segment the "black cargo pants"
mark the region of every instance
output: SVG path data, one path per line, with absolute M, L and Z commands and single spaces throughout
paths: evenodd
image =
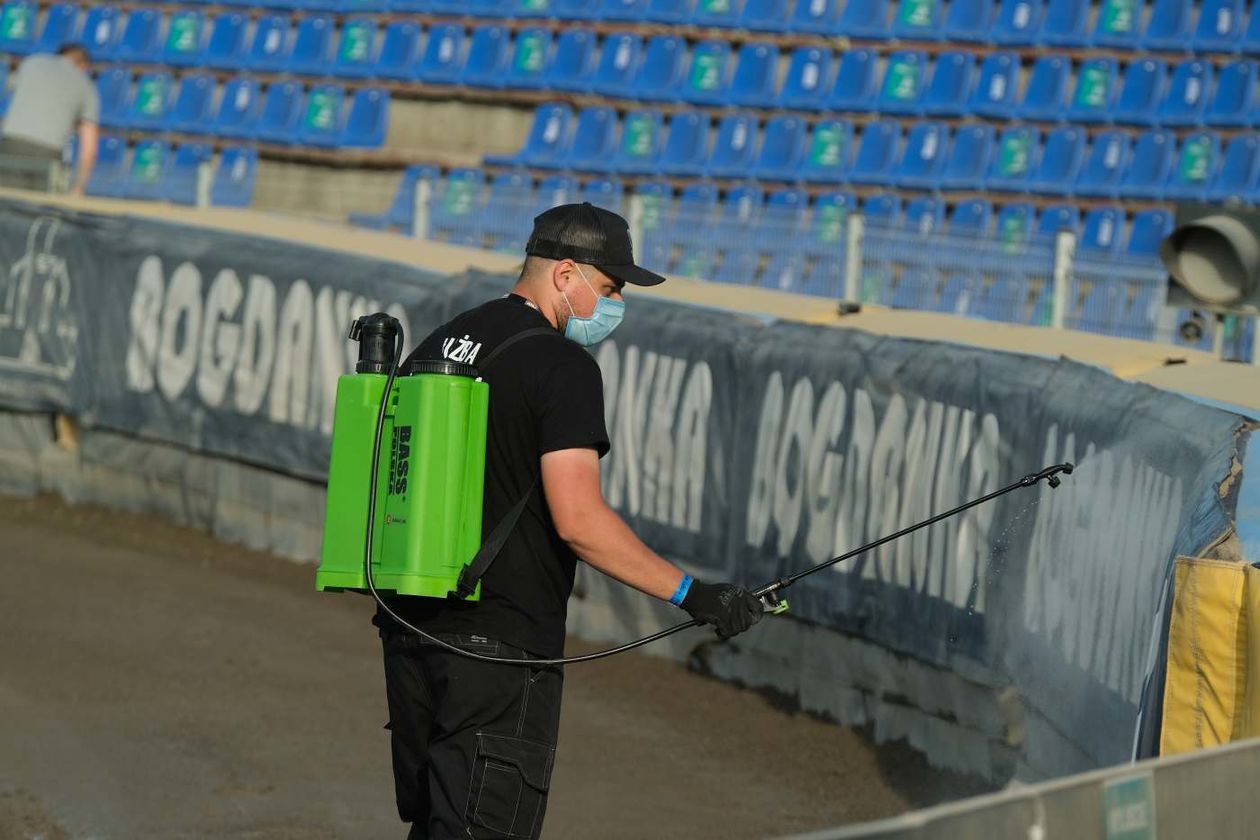
M 459 657 L 413 634 L 381 630 L 397 808 L 402 820 L 413 824 L 408 838 L 436 840 L 459 838 L 537 838 L 541 831 L 557 740 L 563 675 L 561 669 L 486 663 Z M 504 658 L 529 659 L 534 657 L 510 645 L 476 636 L 435 633 L 439 638 L 468 651 Z

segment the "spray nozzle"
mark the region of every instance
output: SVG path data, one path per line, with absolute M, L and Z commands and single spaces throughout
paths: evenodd
M 350 327 L 349 338 L 359 343 L 358 358 L 356 373 L 386 373 L 394 356 L 397 337 L 401 329 L 399 321 L 386 313 L 379 312 L 355 319 Z

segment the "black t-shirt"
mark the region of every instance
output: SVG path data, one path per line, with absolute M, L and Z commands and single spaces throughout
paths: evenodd
M 602 377 L 595 360 L 579 346 L 557 334 L 523 338 L 492 361 L 480 374 L 490 387 L 482 540 L 538 479 L 538 483 L 517 524 L 482 581 L 481 601 L 468 602 L 417 596 L 385 596 L 385 600 L 398 615 L 421 630 L 483 635 L 549 658 L 563 656 L 567 602 L 573 586 L 577 557 L 556 532 L 541 484 L 541 456 L 548 452 L 576 448 L 593 448 L 602 456 L 610 449 L 604 416 Z M 488 357 L 503 340 L 527 330 L 550 326 L 544 316 L 519 296 L 509 295 L 464 312 L 429 335 L 407 359 L 458 361 L 473 364 Z M 377 621 L 392 623 L 382 613 Z

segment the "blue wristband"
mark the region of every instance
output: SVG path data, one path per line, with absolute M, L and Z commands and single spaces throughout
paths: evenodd
M 680 606 L 687 595 L 693 582 L 693 577 L 685 573 L 677 589 L 669 601 L 673 605 Z

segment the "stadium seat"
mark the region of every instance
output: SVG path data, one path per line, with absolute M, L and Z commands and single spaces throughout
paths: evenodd
M 1015 101 L 1020 64 L 1018 56 L 1009 52 L 997 52 L 989 55 L 981 62 L 978 81 L 968 103 L 967 111 L 977 115 L 1003 119 L 1014 117 Z
M 713 27 L 737 27 L 740 23 L 741 3 L 724 0 L 698 0 L 690 22 L 696 26 Z
M 864 198 L 861 205 L 863 217 L 867 226 L 872 227 L 890 229 L 900 227 L 902 220 L 903 206 L 901 198 L 897 194 L 890 192 L 880 192 L 871 194 Z
M 1238 49 L 1243 35 L 1246 11 L 1243 0 L 1202 0 L 1197 24 L 1191 45 L 1194 52 L 1231 52 Z
M 227 12 L 217 15 L 213 22 L 203 59 L 206 66 L 218 69 L 234 69 L 246 65 L 247 49 L 246 34 L 249 20 L 244 14 L 237 12 Z
M 534 167 L 560 168 L 568 150 L 569 132 L 573 119 L 572 111 L 567 105 L 560 103 L 546 103 L 536 109 L 529 134 L 522 149 L 512 155 L 504 156 L 486 155 L 485 162 L 492 165 L 520 165 Z
M 247 60 L 247 67 L 255 72 L 277 73 L 288 68 L 289 59 L 291 28 L 288 16 L 275 14 L 262 16 L 256 21 L 252 43 Z
M 543 210 L 563 204 L 573 202 L 580 191 L 577 183 L 571 176 L 559 174 L 545 177 L 539 182 L 537 192 L 537 207 Z
M 831 110 L 848 111 L 869 111 L 874 103 L 876 78 L 875 73 L 878 62 L 878 55 L 871 49 L 850 49 L 844 53 L 840 60 L 834 85 L 827 100 L 826 107 Z
M 225 84 L 216 116 L 211 125 L 211 131 L 221 136 L 231 138 L 245 138 L 251 136 L 261 105 L 262 98 L 260 85 L 255 79 L 244 77 L 236 77 Z
M 949 217 L 947 232 L 952 236 L 979 236 L 987 234 L 992 220 L 993 208 L 991 203 L 986 199 L 971 199 L 957 203 Z
M 1191 16 L 1193 5 L 1186 0 L 1153 0 L 1147 26 L 1141 42 L 1144 47 L 1150 50 L 1182 52 L 1188 52 L 1191 47 Z
M 706 182 L 696 182 L 684 187 L 674 205 L 671 223 L 666 229 L 666 241 L 682 250 L 681 259 L 674 263 L 674 272 L 683 276 L 708 277 L 715 253 L 712 247 L 714 219 L 717 205 L 717 189 L 713 184 Z M 687 247 L 697 242 L 701 247 Z
M 757 119 L 755 115 L 745 112 L 736 112 L 724 116 L 718 123 L 714 146 L 705 169 L 707 175 L 718 177 L 740 177 L 746 175 L 753 162 L 756 150 L 757 128 Z
M 1131 225 L 1129 239 L 1126 246 L 1126 253 L 1132 256 L 1153 256 L 1157 254 L 1161 242 L 1173 229 L 1173 216 L 1169 211 L 1162 209 L 1151 209 L 1136 212 Z
M 495 25 L 483 25 L 473 29 L 470 38 L 468 56 L 459 76 L 460 85 L 488 88 L 498 88 L 503 86 L 504 75 L 507 68 L 511 33 L 506 27 Z
M 909 131 L 899 165 L 896 170 L 896 181 L 899 186 L 922 189 L 935 189 L 939 184 L 949 149 L 949 130 L 944 124 L 935 122 L 918 122 L 913 125 Z
M 771 107 L 780 105 L 774 92 L 779 61 L 779 50 L 775 45 L 759 42 L 747 42 L 740 48 L 726 99 L 731 104 L 739 106 Z
M 680 24 L 688 22 L 693 15 L 696 0 L 648 0 L 646 11 L 644 15 L 645 20 L 658 23 Z
M 798 239 L 805 231 L 808 214 L 808 195 L 803 190 L 792 188 L 775 190 L 767 196 L 761 217 L 761 222 L 756 234 L 760 247 L 770 250 L 795 249 L 799 247 Z
M 36 42 L 38 8 L 35 4 L 24 0 L 10 0 L 0 7 L 0 50 L 18 55 L 25 55 L 35 50 Z
M 945 206 L 943 201 L 935 197 L 927 196 L 920 196 L 912 199 L 906 203 L 903 222 L 907 232 L 921 236 L 929 236 L 944 227 L 945 215 Z M 914 243 L 911 248 L 922 248 L 921 243 Z
M 338 145 L 349 148 L 379 148 L 384 145 L 388 126 L 388 114 L 390 99 L 388 91 L 378 87 L 365 87 L 357 89 L 352 97 L 346 117 L 343 133 L 338 141 Z
M 902 51 L 890 55 L 886 61 L 884 76 L 876 103 L 876 109 L 882 113 L 907 115 L 916 113 L 921 109 L 920 100 L 924 92 L 926 68 L 928 64 L 927 53 L 920 51 Z
M 789 31 L 830 36 L 837 36 L 840 32 L 840 16 L 841 0 L 797 0 L 789 27 Z
M 1203 60 L 1189 60 L 1176 65 L 1172 73 L 1167 94 L 1157 109 L 1156 118 L 1158 124 L 1165 126 L 1181 126 L 1200 125 L 1202 121 L 1213 79 L 1212 65 Z
M 889 35 L 889 0 L 861 0 L 861 2 L 847 2 L 840 17 L 839 24 L 839 34 L 850 38 L 871 39 L 887 39 Z
M 131 199 L 154 200 L 160 198 L 165 174 L 170 162 L 171 152 L 170 145 L 163 141 L 153 140 L 145 140 L 137 143 L 134 147 L 125 185 L 123 195 Z
M 608 35 L 602 42 L 598 66 L 589 88 L 594 92 L 610 96 L 632 97 L 631 86 L 642 60 L 643 42 L 639 36 L 625 33 Z
M 1131 156 L 1131 138 L 1126 131 L 1107 131 L 1094 136 L 1089 152 L 1077 178 L 1073 191 L 1076 195 L 1113 198 L 1117 197 L 1119 180 L 1127 167 Z
M 605 167 L 622 174 L 653 174 L 662 149 L 663 139 L 663 117 L 660 111 L 655 109 L 643 109 L 629 112 L 621 120 L 621 137 L 614 155 Z
M 547 67 L 544 75 L 543 86 L 553 89 L 574 92 L 589 90 L 591 74 L 594 68 L 595 50 L 597 40 L 594 32 L 586 29 L 564 29 L 557 39 L 554 57 Z
M 1032 192 L 1060 195 L 1070 194 L 1080 171 L 1085 154 L 1086 134 L 1079 126 L 1062 126 L 1051 131 L 1047 136 L 1040 159 L 1029 178 L 1027 186 Z
M 258 158 L 256 148 L 234 146 L 222 150 L 211 188 L 211 204 L 216 206 L 245 207 L 252 203 Z
M 690 62 L 683 77 L 681 100 L 696 104 L 718 105 L 727 102 L 731 60 L 730 44 L 726 41 L 703 41 L 694 45 L 690 52 Z M 659 100 L 675 98 L 679 95 L 677 90 L 667 90 L 654 89 L 642 94 L 646 98 Z
M 1155 123 L 1156 111 L 1164 92 L 1167 76 L 1167 64 L 1160 59 L 1140 59 L 1132 61 L 1126 66 L 1120 92 L 1113 113 L 1113 122 L 1140 125 L 1151 125 Z
M 993 19 L 995 4 L 990 0 L 951 0 L 945 15 L 942 29 L 944 38 L 951 41 L 984 42 L 988 41 Z
M 132 78 L 131 71 L 120 67 L 110 67 L 101 71 L 97 77 L 96 83 L 100 112 L 100 125 L 108 127 L 122 126 L 126 121 Z
M 635 197 L 640 206 L 639 223 L 639 242 L 635 245 L 639 264 L 657 272 L 667 270 L 669 262 L 668 220 L 672 212 L 672 188 L 666 181 L 641 181 L 635 188 Z
M 938 277 L 935 272 L 917 268 L 913 268 L 903 272 L 898 281 L 888 304 L 895 309 L 931 310 L 937 305 Z
M 345 20 L 342 25 L 332 66 L 332 74 L 344 78 L 363 78 L 376 75 L 378 62 L 375 50 L 378 35 L 378 31 L 374 18 L 359 17 Z
M 1007 127 L 1000 136 L 985 179 L 985 188 L 991 190 L 1019 191 L 1027 188 L 1030 175 L 1036 166 L 1040 152 L 1041 136 L 1037 129 L 1026 126 Z
M 1158 198 L 1162 192 L 1173 162 L 1175 147 L 1175 139 L 1169 131 L 1153 130 L 1139 135 L 1134 145 L 1132 157 L 1118 184 L 1119 196 L 1129 198 Z
M 76 34 L 80 7 L 72 3 L 60 3 L 48 6 L 43 26 L 34 47 L 35 52 L 55 52 L 67 42 L 74 38 Z M 1 44 L 0 49 L 13 51 Z
M 745 29 L 762 32 L 781 32 L 786 30 L 788 26 L 788 0 L 746 0 L 739 21 L 739 26 Z
M 1068 120 L 1075 122 L 1110 122 L 1118 87 L 1119 68 L 1115 58 L 1097 58 L 1086 61 L 1078 68 L 1076 76 L 1076 86 L 1067 113 Z
M 1257 193 L 1257 187 L 1260 182 L 1260 137 L 1254 133 L 1238 134 L 1227 144 L 1221 165 L 1213 180 L 1206 190 L 1206 201 L 1223 202 L 1230 199 L 1252 200 Z
M 1138 44 L 1143 4 L 1129 0 L 1101 0 L 1091 40 L 1093 45 L 1123 49 L 1135 49 Z
M 1161 197 L 1177 200 L 1205 200 L 1209 185 L 1214 181 L 1220 161 L 1220 137 L 1213 132 L 1197 132 L 1184 138 L 1176 154 L 1174 164 L 1168 174 Z
M 1090 0 L 1048 0 L 1045 15 L 1037 37 L 1039 43 L 1053 46 L 1080 47 L 1088 44 L 1087 25 L 1090 8 Z
M 809 234 L 803 250 L 807 261 L 799 291 L 809 294 L 820 294 L 838 298 L 842 292 L 843 265 L 847 236 L 849 215 L 857 205 L 856 198 L 849 192 L 836 192 L 821 195 L 814 199 L 809 221 Z
M 642 62 L 630 84 L 629 95 L 635 99 L 649 101 L 669 101 L 678 99 L 680 90 L 684 83 L 684 60 L 687 56 L 686 41 L 678 36 L 654 36 L 646 43 Z
M 140 130 L 153 131 L 165 128 L 173 87 L 173 80 L 169 72 L 145 73 L 138 78 L 124 122 L 127 127 Z
M 1036 211 L 1032 203 L 1018 202 L 1003 206 L 997 215 L 995 222 L 995 236 L 1008 253 L 1028 242 L 1033 234 Z
M 186 10 L 173 13 L 169 19 L 166 34 L 162 44 L 159 60 L 162 64 L 180 67 L 189 66 L 199 66 L 205 63 L 205 48 L 206 20 L 203 12 Z
M 604 171 L 616 148 L 617 113 L 611 108 L 605 106 L 586 107 L 578 113 L 573 143 L 563 161 L 565 167 L 580 171 Z
M 778 102 L 782 107 L 797 110 L 820 110 L 826 106 L 826 98 L 829 90 L 830 74 L 833 55 L 830 51 L 816 47 L 799 47 L 792 52 L 786 77 L 778 97 Z
M 825 120 L 816 123 L 810 136 L 808 148 L 800 168 L 800 178 L 806 182 L 837 183 L 846 181 L 852 156 L 853 136 L 853 125 L 847 120 Z
M 597 178 L 589 181 L 583 185 L 577 200 L 588 202 L 595 206 L 604 208 L 620 214 L 623 202 L 624 188 L 622 181 L 616 178 Z
M 160 46 L 159 33 L 162 22 L 162 15 L 154 9 L 137 8 L 128 13 L 126 24 L 112 58 L 119 62 L 142 63 L 154 63 L 158 58 Z M 155 152 L 146 152 L 146 154 L 158 154 Z
M 1253 1 L 1246 29 L 1243 34 L 1239 48 L 1242 53 L 1249 55 L 1260 55 L 1260 14 L 1256 14 L 1256 7 Z
M 1032 65 L 1023 100 L 1016 110 L 1016 115 L 1023 119 L 1049 121 L 1061 119 L 1065 111 L 1065 101 L 1072 69 L 1071 62 L 1063 55 L 1048 55 L 1038 58 Z
M 216 88 L 215 78 L 211 75 L 198 73 L 186 75 L 180 80 L 179 86 L 167 123 L 170 130 L 178 132 L 195 134 L 204 133 L 209 130 L 212 102 Z
M 970 93 L 975 64 L 975 58 L 967 52 L 945 52 L 938 55 L 934 63 L 930 79 L 925 89 L 922 101 L 922 113 L 929 116 L 955 117 L 965 114 L 967 97 Z
M 405 81 L 414 79 L 420 55 L 420 42 L 421 28 L 417 23 L 410 21 L 396 21 L 386 25 L 375 67 L 371 70 L 371 75 L 390 80 Z
M 645 17 L 648 4 L 648 0 L 602 0 L 602 4 L 597 14 L 597 18 L 616 21 L 639 21 Z
M 900 154 L 901 138 L 901 126 L 897 120 L 879 120 L 866 125 L 863 129 L 854 160 L 849 173 L 849 181 L 858 184 L 888 185 L 894 182 L 894 168 Z
M 737 252 L 739 257 L 745 257 L 754 253 L 753 246 L 757 238 L 757 224 L 760 220 L 764 198 L 764 193 L 761 187 L 755 184 L 742 184 L 728 190 L 718 205 L 718 215 L 715 227 L 716 240 L 727 258 L 723 262 L 724 276 L 728 270 L 732 250 Z M 745 272 L 743 277 L 722 276 L 723 280 L 747 283 L 752 272 L 748 268 L 746 259 L 735 260 Z
M 1111 206 L 1094 208 L 1086 213 L 1083 221 L 1081 235 L 1078 241 L 1078 252 L 1087 256 L 1110 256 L 1118 253 L 1124 221 L 1124 211 L 1117 207 Z
M 208 143 L 185 143 L 176 147 L 164 172 L 159 191 L 160 197 L 164 200 L 187 205 L 196 205 L 198 198 L 198 187 L 200 166 L 212 159 L 213 149 Z
M 945 4 L 943 0 L 900 0 L 893 22 L 892 34 L 895 38 L 915 40 L 936 40 L 942 36 L 942 12 Z
M 293 142 L 299 122 L 303 114 L 303 105 L 304 99 L 301 85 L 295 81 L 272 82 L 264 95 L 260 114 L 256 125 L 251 133 L 257 139 L 266 142 L 286 144 Z
M 122 138 L 111 136 L 101 136 L 98 142 L 98 151 L 95 165 L 85 189 L 86 194 L 94 196 L 117 197 L 122 195 L 126 176 L 125 162 L 126 158 L 126 145 Z
M 1251 60 L 1241 60 L 1227 64 L 1220 70 L 1215 90 L 1204 114 L 1203 122 L 1210 126 L 1242 127 L 1252 124 L 1257 104 L 1257 64 Z
M 547 73 L 553 49 L 553 43 L 551 31 L 538 28 L 529 28 L 518 31 L 509 51 L 510 58 L 502 82 L 503 86 L 510 88 L 537 89 L 547 86 Z
M 517 250 L 528 239 L 530 221 L 537 198 L 532 176 L 520 171 L 510 171 L 493 176 L 490 182 L 481 220 L 481 231 L 489 239 L 488 246 L 491 250 Z
M 953 143 L 941 177 L 941 187 L 945 189 L 979 188 L 993 153 L 994 131 L 992 126 L 972 123 L 961 126 L 956 130 Z
M 451 170 L 439 184 L 430 214 L 430 234 L 453 243 L 480 246 L 482 242 L 480 226 L 483 206 L 482 192 L 484 185 L 484 174 L 478 169 L 462 168 Z
M 117 7 L 106 5 L 89 7 L 79 39 L 94 62 L 109 61 L 113 60 L 121 29 L 121 16 Z
M 659 169 L 662 174 L 673 175 L 698 175 L 702 173 L 708 157 L 708 147 L 710 124 L 708 116 L 698 111 L 679 111 L 672 116 L 668 124 L 667 135 L 659 163 Z
M 1064 204 L 1053 204 L 1043 208 L 1038 217 L 1034 237 L 1042 239 L 1052 239 L 1060 232 L 1078 233 L 1080 226 L 1080 212 L 1076 206 Z
M 990 35 L 994 42 L 1001 45 L 1030 45 L 1035 43 L 1044 11 L 1043 0 L 1001 0 L 995 25 Z
M 349 221 L 352 225 L 381 230 L 395 227 L 409 233 L 414 226 L 416 195 L 418 184 L 427 181 L 432 189 L 440 178 L 440 168 L 434 165 L 412 165 L 405 168 L 390 205 L 383 214 L 376 214 L 353 212 L 349 215 Z
M 795 116 L 782 116 L 769 120 L 763 132 L 761 147 L 755 163 L 750 172 L 753 177 L 767 180 L 792 181 L 797 178 L 806 148 L 807 126 L 802 118 Z
M 429 31 L 423 55 L 418 68 L 418 78 L 422 81 L 433 84 L 454 84 L 458 81 L 463 65 L 463 55 L 467 36 L 463 27 L 455 24 L 440 24 L 432 27 Z

